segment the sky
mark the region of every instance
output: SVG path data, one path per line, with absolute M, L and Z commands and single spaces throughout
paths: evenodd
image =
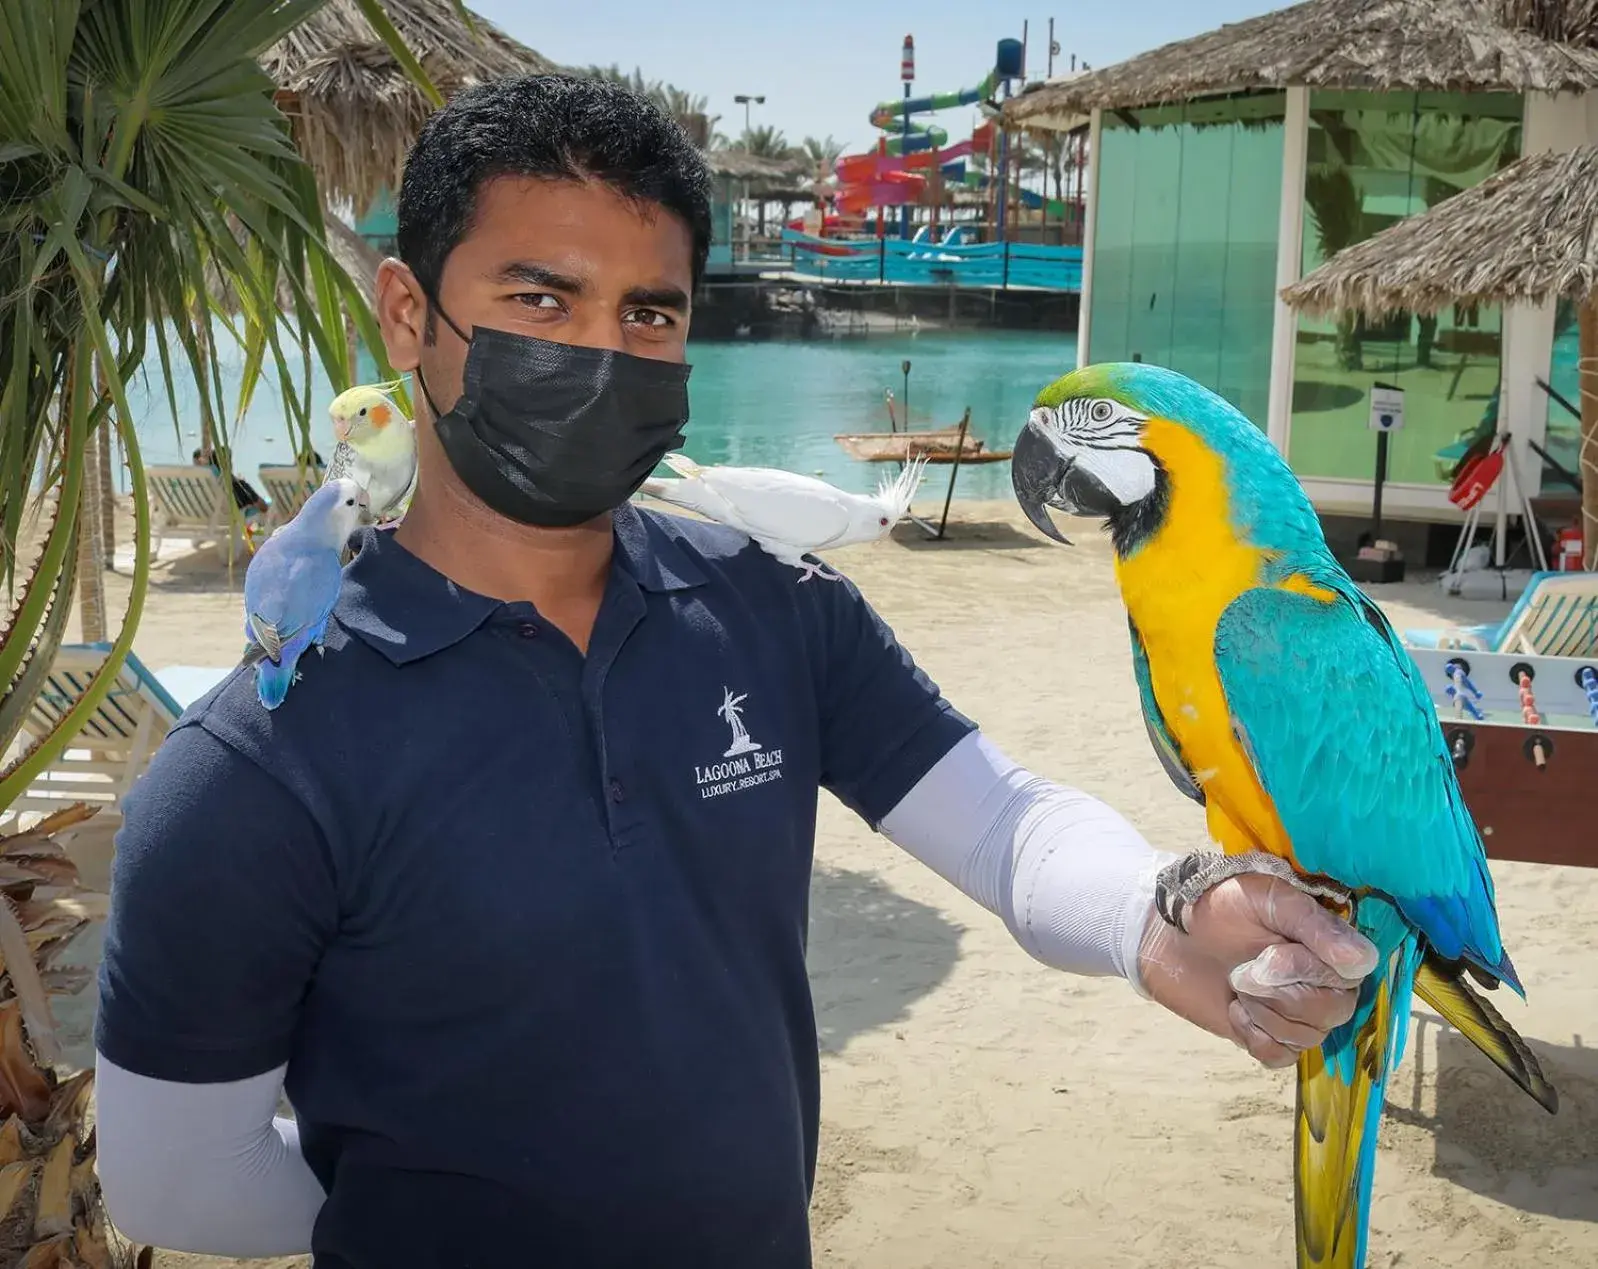
M 472 8 L 533 49 L 563 65 L 617 65 L 707 97 L 719 130 L 733 137 L 744 128 L 745 107 L 734 102 L 735 94 L 764 95 L 766 103 L 748 107 L 752 124 L 778 127 L 791 142 L 831 135 L 853 152 L 870 147 L 877 135 L 867 118 L 877 102 L 904 95 L 899 75 L 900 48 L 906 32 L 916 39 L 915 96 L 974 87 L 991 67 L 999 38 L 1021 38 L 1023 22 L 1029 22 L 1027 76 L 1040 79 L 1046 69 L 1049 17 L 1055 18 L 1056 71 L 1070 67 L 1070 56 L 1099 68 L 1162 44 L 1280 7 L 1292 0 L 1083 0 L 1049 9 L 1047 0 L 927 0 L 894 6 L 878 0 L 793 0 L 735 4 L 728 0 L 613 0 L 552 4 L 523 0 L 469 0 Z M 953 141 L 968 135 L 977 118 L 975 110 L 953 110 L 917 119 L 945 128 Z

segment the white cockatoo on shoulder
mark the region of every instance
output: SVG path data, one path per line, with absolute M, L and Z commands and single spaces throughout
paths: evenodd
M 748 534 L 760 548 L 784 563 L 801 570 L 800 582 L 818 576 L 826 580 L 839 580 L 839 575 L 803 558 L 808 553 L 881 539 L 905 515 L 922 477 L 926 459 L 915 458 L 896 476 L 885 477 L 872 496 L 846 492 L 816 478 L 767 467 L 701 466 L 682 454 L 671 454 L 663 461 L 680 479 L 651 478 L 643 483 L 642 492 L 659 500 L 694 511 L 710 519 Z
M 353 479 L 368 493 L 370 522 L 381 525 L 401 519 L 413 494 L 417 472 L 415 427 L 391 397 L 392 384 L 358 385 L 338 395 L 329 407 L 337 446 L 323 483 L 343 478 Z

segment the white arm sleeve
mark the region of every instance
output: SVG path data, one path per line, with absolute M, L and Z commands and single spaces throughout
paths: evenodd
M 275 1116 L 285 1072 L 283 1067 L 243 1080 L 204 1084 L 173 1082 L 136 1075 L 98 1054 L 96 1068 L 97 1170 L 112 1223 L 130 1240 L 163 1248 L 225 1257 L 255 1258 L 309 1253 L 313 1224 L 326 1195 L 301 1154 L 296 1124 Z
M 1004 921 L 1024 950 L 1047 966 L 1085 975 L 1120 975 L 1146 995 L 1137 970 L 1139 943 L 1153 904 L 1156 871 L 1178 856 L 1154 850 L 1127 820 L 1095 797 L 1041 778 L 1018 766 L 978 732 L 964 738 L 913 787 L 881 823 L 882 833 Z

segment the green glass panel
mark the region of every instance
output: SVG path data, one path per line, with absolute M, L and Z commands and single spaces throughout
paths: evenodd
M 1557 308 L 1549 374 L 1546 381 L 1572 408 L 1580 409 L 1579 343 L 1576 307 L 1567 301 L 1560 301 Z M 1580 419 L 1559 402 L 1549 398 L 1547 412 L 1547 435 L 1544 444 L 1551 458 L 1573 475 L 1579 474 Z M 1545 468 L 1543 475 L 1543 490 L 1550 493 L 1569 493 L 1573 486 L 1552 468 Z
M 1101 127 L 1089 357 L 1093 361 L 1140 359 L 1176 369 L 1223 394 L 1263 428 L 1268 394 L 1283 140 L 1283 99 L 1279 94 L 1136 113 L 1137 128 L 1106 114 Z
M 1113 361 L 1129 359 L 1128 318 L 1132 261 L 1132 220 L 1136 197 L 1140 134 L 1107 118 L 1101 130 L 1089 340 L 1091 361 Z
M 1136 195 L 1131 226 L 1132 251 L 1128 322 L 1129 349 L 1134 358 L 1161 365 L 1169 364 L 1172 327 L 1181 162 L 1187 128 L 1167 128 L 1140 133 Z
M 1389 478 L 1398 482 L 1444 484 L 1462 438 L 1482 427 L 1495 401 L 1500 376 L 1501 314 L 1495 306 L 1455 306 L 1431 318 L 1401 312 L 1379 322 L 1350 316 L 1299 319 L 1289 460 L 1300 476 L 1368 480 L 1374 471 L 1375 435 L 1368 428 L 1370 387 L 1380 381 L 1405 392 L 1405 427 L 1390 442 Z M 1520 100 L 1507 95 L 1315 93 L 1311 94 L 1302 265 L 1307 273 L 1333 254 L 1482 181 L 1519 156 Z

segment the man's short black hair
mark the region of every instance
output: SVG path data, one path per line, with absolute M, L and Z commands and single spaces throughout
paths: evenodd
M 436 298 L 446 258 L 469 231 L 478 192 L 486 182 L 504 176 L 597 181 L 638 204 L 653 204 L 676 215 L 692 232 L 693 278 L 696 287 L 708 256 L 712 230 L 710 170 L 684 130 L 651 102 L 621 86 L 596 79 L 550 74 L 507 77 L 464 90 L 427 121 L 408 157 L 398 201 L 397 251 L 429 295 Z

